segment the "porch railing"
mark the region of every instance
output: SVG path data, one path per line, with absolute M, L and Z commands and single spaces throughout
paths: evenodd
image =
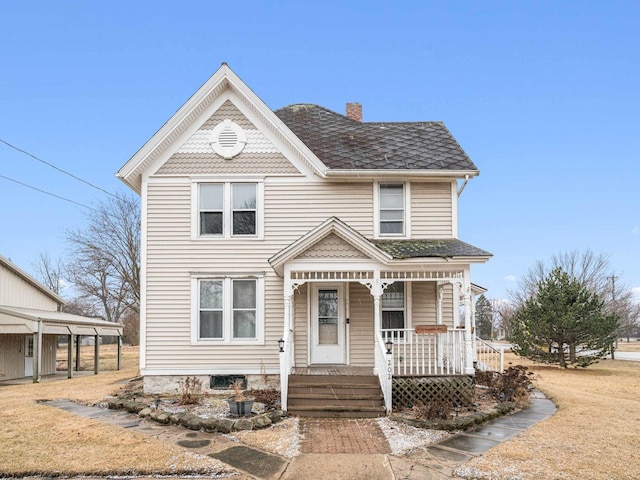
M 283 352 L 280 352 L 280 384 L 281 408 L 283 411 L 287 411 L 288 388 L 288 380 L 294 364 L 293 351 L 293 336 L 291 331 L 287 329 L 283 337 L 284 343 Z
M 375 362 L 375 372 L 379 378 L 387 413 L 390 413 L 392 409 L 392 392 L 393 364 L 392 355 L 385 352 L 387 352 L 382 335 L 376 333 Z
M 483 371 L 487 371 L 504 372 L 504 347 L 497 348 L 476 336 L 476 369 Z
M 390 339 L 393 343 L 391 358 L 392 366 L 392 375 L 455 375 L 464 373 L 465 357 L 464 329 L 450 329 L 442 333 L 418 333 L 413 329 L 382 329 L 381 334 L 383 343 Z

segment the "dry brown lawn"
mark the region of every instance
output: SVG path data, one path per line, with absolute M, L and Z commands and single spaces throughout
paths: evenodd
M 196 456 L 176 446 L 155 440 L 145 435 L 81 417 L 50 407 L 38 404 L 37 400 L 66 398 L 87 402 L 97 402 L 109 395 L 119 391 L 124 387 L 123 381 L 135 377 L 138 373 L 138 347 L 125 347 L 123 354 L 123 370 L 108 372 L 48 383 L 4 386 L 0 387 L 0 476 L 42 475 L 47 476 L 69 475 L 146 474 L 162 473 L 167 474 L 196 471 L 202 473 L 221 472 L 221 463 L 207 457 Z M 101 355 L 115 357 L 115 346 L 101 346 Z M 83 355 L 93 355 L 93 347 L 83 347 Z
M 586 369 L 560 369 L 556 367 L 536 365 L 508 354 L 507 361 L 528 365 L 536 375 L 536 385 L 560 407 L 555 415 L 464 465 L 465 478 L 490 479 L 640 479 L 640 461 L 637 456 L 637 447 L 640 436 L 640 362 L 605 360 Z M 202 473 L 220 471 L 223 467 L 211 458 L 195 456 L 175 446 L 158 441 L 138 433 L 80 417 L 49 407 L 38 404 L 36 400 L 66 398 L 87 402 L 97 402 L 123 389 L 123 381 L 137 376 L 138 348 L 125 347 L 122 372 L 109 372 L 50 383 L 0 387 L 0 476 L 46 475 L 167 474 L 193 471 Z M 108 356 L 115 366 L 115 346 L 101 346 L 101 356 L 105 357 L 103 369 L 109 364 Z M 619 351 L 640 351 L 640 342 L 620 342 Z M 88 362 L 84 368 L 92 370 L 93 347 L 83 347 L 83 356 L 87 356 Z
M 536 365 L 507 353 L 510 362 L 526 365 L 536 374 L 535 385 L 556 403 L 558 410 L 551 418 L 532 427 L 513 439 L 498 446 L 466 464 L 464 478 L 487 479 L 640 479 L 640 461 L 637 450 L 640 440 L 640 362 L 604 360 L 585 369 L 562 369 L 552 366 Z M 620 342 L 620 351 L 638 351 L 636 345 Z

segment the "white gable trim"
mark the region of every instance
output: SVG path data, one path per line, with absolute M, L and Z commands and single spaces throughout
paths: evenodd
M 386 265 L 392 260 L 391 256 L 377 247 L 357 232 L 336 217 L 332 217 L 321 224 L 269 259 L 269 262 L 276 272 L 282 276 L 284 271 L 284 265 L 297 257 L 302 253 L 331 234 L 336 235 L 357 249 L 376 262 Z M 327 263 L 327 259 L 323 259 L 323 263 Z M 344 259 L 340 259 L 340 263 L 344 263 Z
M 250 119 L 257 118 L 268 127 L 266 131 L 271 131 L 298 159 L 317 175 L 324 178 L 327 168 L 259 98 L 247 86 L 224 62 L 214 74 L 150 139 L 117 173 L 117 176 L 138 193 L 140 191 L 142 174 L 168 149 L 175 144 L 177 139 L 188 129 L 200 128 L 196 121 L 226 89 L 237 95 L 239 102 L 234 104 Z M 254 114 L 248 116 L 242 105 Z

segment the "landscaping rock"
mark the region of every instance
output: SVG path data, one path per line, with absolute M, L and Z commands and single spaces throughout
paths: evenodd
M 149 417 L 152 411 L 154 410 L 149 407 L 147 407 L 145 408 L 139 412 L 138 411 L 138 415 L 144 418 L 145 418 Z
M 202 423 L 202 427 L 206 432 L 211 433 L 218 431 L 218 419 L 214 418 L 205 418 Z
M 168 413 L 164 412 L 163 412 L 159 414 L 158 413 L 156 420 L 158 422 L 165 425 L 170 423 L 170 416 Z
M 250 419 L 238 419 L 237 421 L 236 419 L 234 426 L 234 430 L 240 431 L 243 430 L 252 430 L 253 428 L 253 421 Z
M 268 415 L 261 415 L 257 417 L 253 418 L 254 428 L 265 428 L 272 424 L 272 422 Z
M 217 419 L 217 423 L 216 427 L 220 432 L 225 433 L 230 433 L 234 430 L 234 426 L 236 422 L 235 420 L 227 419 Z
M 276 411 L 269 412 L 266 414 L 270 419 L 272 423 L 276 423 L 280 421 L 284 416 L 284 412 L 281 410 L 274 410 Z

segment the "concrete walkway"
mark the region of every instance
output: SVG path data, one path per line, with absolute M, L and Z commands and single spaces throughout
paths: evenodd
M 64 410 L 74 414 L 137 431 L 163 441 L 167 441 L 194 452 L 216 458 L 239 472 L 234 478 L 239 480 L 253 478 L 290 480 L 303 478 L 328 480 L 333 478 L 364 479 L 418 479 L 425 480 L 450 478 L 455 468 L 472 458 L 509 439 L 537 423 L 550 417 L 556 410 L 556 406 L 540 392 L 535 390 L 531 405 L 520 412 L 496 419 L 473 432 L 456 434 L 438 443 L 421 448 L 406 456 L 391 455 L 389 445 L 375 421 L 368 419 L 301 419 L 300 428 L 305 435 L 300 454 L 290 459 L 245 446 L 220 435 L 192 431 L 176 425 L 161 425 L 130 413 L 84 406 L 65 400 L 49 401 L 44 404 Z

